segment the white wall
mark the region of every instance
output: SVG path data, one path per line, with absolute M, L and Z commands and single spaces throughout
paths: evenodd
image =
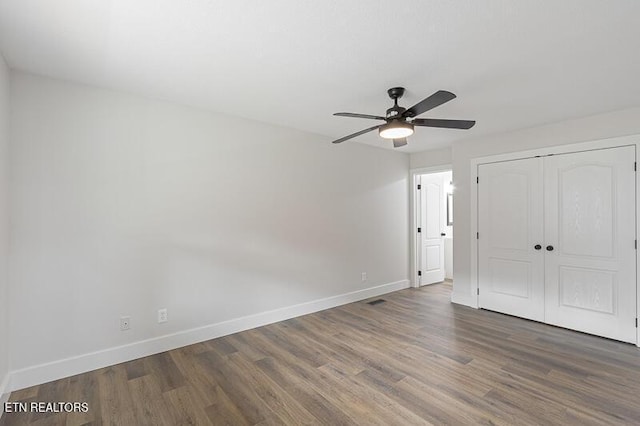
M 111 91 L 82 86 L 16 72 L 12 74 L 11 178 L 12 250 L 10 299 L 13 309 L 12 367 L 23 375 L 35 366 L 271 310 L 400 281 L 406 286 L 408 258 L 408 155 L 349 143 L 330 145 L 329 138 Z M 156 310 L 168 307 L 169 323 L 156 324 Z M 119 330 L 119 316 L 131 315 L 132 331 Z M 368 281 L 361 283 L 361 272 L 368 273 Z
M 8 199 L 7 193 L 8 185 L 7 171 L 9 135 L 8 123 L 9 105 L 9 69 L 0 55 L 0 403 L 5 402 L 8 380 L 10 346 L 9 341 L 9 323 L 8 280 L 7 266 L 8 262 L 8 209 L 7 205 Z
M 470 190 L 471 178 L 470 169 L 471 159 L 496 154 L 522 151 L 527 150 L 634 134 L 640 134 L 640 107 L 626 110 L 593 116 L 494 136 L 454 143 L 452 152 L 454 181 L 454 222 L 455 226 L 454 245 L 454 288 L 452 298 L 455 302 L 474 306 L 476 301 L 475 284 L 470 281 L 470 240 L 472 227 L 470 221 Z
M 444 148 L 442 149 L 432 150 L 410 154 L 410 168 L 413 169 L 437 166 L 442 165 L 450 165 L 452 162 L 452 152 L 451 148 Z

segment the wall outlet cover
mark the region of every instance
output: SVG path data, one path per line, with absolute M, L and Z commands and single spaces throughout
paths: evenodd
M 124 316 L 120 317 L 120 327 L 121 331 L 129 330 L 131 327 L 131 318 L 128 316 Z

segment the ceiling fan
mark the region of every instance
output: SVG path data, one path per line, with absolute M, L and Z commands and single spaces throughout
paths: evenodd
M 469 129 L 475 125 L 475 121 L 461 120 L 414 118 L 417 116 L 456 98 L 456 95 L 448 91 L 440 90 L 408 109 L 398 106 L 398 99 L 403 96 L 405 89 L 400 86 L 387 90 L 388 95 L 394 101 L 394 105 L 386 111 L 386 117 L 365 114 L 342 112 L 332 114 L 337 116 L 372 119 L 385 121 L 386 123 L 368 128 L 333 141 L 332 143 L 337 144 L 377 129 L 381 138 L 392 139 L 395 149 L 407 144 L 406 138 L 414 133 L 414 126 L 460 129 Z

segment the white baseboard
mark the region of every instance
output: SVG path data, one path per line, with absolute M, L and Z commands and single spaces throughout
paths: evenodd
M 478 308 L 477 303 L 477 299 L 474 300 L 474 298 L 465 294 L 460 294 L 453 291 L 451 295 L 451 302 L 457 304 L 466 306 L 471 307 L 476 309 Z
M 17 390 L 132 360 L 196 343 L 243 331 L 292 318 L 377 296 L 409 287 L 409 280 L 402 280 L 365 289 L 269 311 L 225 321 L 218 323 L 137 342 L 121 346 L 29 367 L 11 372 L 10 389 Z
M 4 403 L 8 401 L 10 396 L 10 377 L 11 377 L 10 373 L 7 373 L 4 378 L 0 381 L 0 419 L 4 412 Z

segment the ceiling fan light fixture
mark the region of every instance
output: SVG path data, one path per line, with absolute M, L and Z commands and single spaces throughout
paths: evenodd
M 379 134 L 382 138 L 389 139 L 401 139 L 410 136 L 414 133 L 414 126 L 411 124 L 404 121 L 393 120 L 388 123 L 383 125 L 379 128 Z

